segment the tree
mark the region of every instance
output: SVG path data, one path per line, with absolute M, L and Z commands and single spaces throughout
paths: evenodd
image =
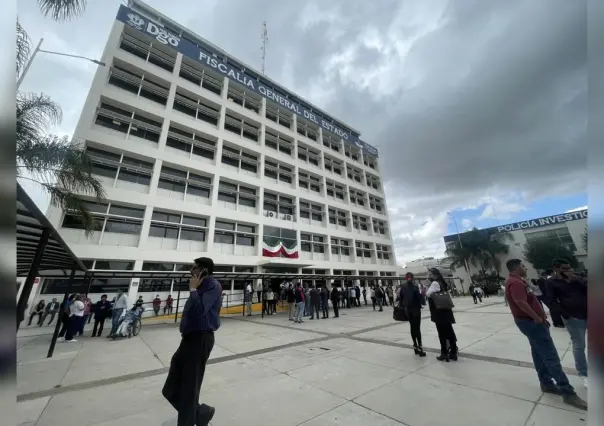
M 565 246 L 559 243 L 558 241 L 550 239 L 536 239 L 526 243 L 524 247 L 524 258 L 537 270 L 544 270 L 552 267 L 552 262 L 557 258 L 567 259 L 572 267 L 575 268 L 578 266 L 578 262 L 573 252 Z
M 94 230 L 94 221 L 84 202 L 79 196 L 83 195 L 92 196 L 98 201 L 105 197 L 103 186 L 91 173 L 91 163 L 82 146 L 72 142 L 68 138 L 47 134 L 48 128 L 61 122 L 62 116 L 61 107 L 44 94 L 24 93 L 19 92 L 16 96 L 16 144 L 17 178 L 33 181 L 38 184 L 50 195 L 51 203 L 64 209 L 74 211 L 81 220 L 88 234 Z M 17 74 L 22 71 L 31 51 L 31 44 L 26 32 L 17 21 Z
M 50 17 L 57 21 L 65 21 L 82 15 L 85 10 L 87 4 L 87 0 L 38 0 L 40 10 L 45 17 Z
M 582 247 L 586 253 L 588 250 L 588 233 L 587 226 L 586 224 L 584 231 L 584 232 L 581 236 L 581 241 Z

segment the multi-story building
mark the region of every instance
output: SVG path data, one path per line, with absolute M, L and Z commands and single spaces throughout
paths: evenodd
M 74 213 L 51 207 L 47 215 L 74 251 L 91 269 L 179 270 L 201 255 L 212 256 L 219 272 L 274 272 L 382 276 L 395 274 L 397 269 L 376 148 L 362 141 L 358 132 L 138 0 L 120 7 L 101 60 L 107 65 L 98 68 L 73 137 L 83 143 L 94 164 L 93 172 L 104 184 L 107 200 L 100 204 L 88 204 L 100 229 L 88 237 Z M 158 293 L 164 296 L 175 289 L 171 280 L 95 280 L 90 293 L 112 293 L 119 288 L 128 288 L 131 297 L 141 292 L 147 300 Z M 49 295 L 63 292 L 64 280 L 46 280 L 42 292 Z M 244 281 L 222 282 L 226 290 L 241 291 Z
M 527 267 L 527 277 L 532 278 L 538 278 L 540 271 L 536 271 L 533 267 L 524 257 L 524 246 L 529 241 L 540 239 L 549 239 L 565 246 L 575 254 L 579 264 L 579 270 L 585 269 L 587 258 L 587 253 L 582 244 L 582 235 L 586 230 L 588 214 L 588 209 L 575 211 L 508 224 L 484 229 L 491 233 L 510 233 L 512 237 L 511 241 L 504 241 L 509 247 L 508 254 L 500 256 L 500 262 L 502 266 L 502 275 L 506 274 L 505 265 L 506 261 L 513 258 L 522 259 Z M 463 233 L 444 236 L 444 241 L 447 247 L 459 245 L 459 240 L 463 241 Z M 460 277 L 466 282 L 470 282 L 468 275 L 464 267 L 454 271 L 454 275 Z M 479 273 L 479 269 L 468 263 L 472 275 Z

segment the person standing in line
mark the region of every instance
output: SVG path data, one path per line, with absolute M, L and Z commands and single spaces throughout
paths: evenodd
M 450 362 L 449 360 L 457 361 L 457 352 L 458 354 L 457 339 L 453 327 L 455 320 L 452 309 L 437 309 L 434 301 L 431 296 L 436 293 L 449 291 L 448 285 L 437 268 L 431 268 L 429 271 L 429 278 L 432 282 L 426 293 L 427 298 L 431 315 L 431 320 L 435 323 L 441 347 L 441 355 L 436 358 L 440 361 Z
M 388 284 L 386 288 L 386 290 L 388 301 L 389 306 L 393 306 L 394 304 L 394 296 L 393 289 L 391 284 Z
M 253 291 L 251 282 L 248 282 L 245 288 L 245 293 L 244 295 L 247 314 L 247 316 L 252 316 L 252 309 Z
M 317 289 L 315 284 L 313 284 L 311 289 L 309 292 L 311 308 L 310 310 L 311 312 L 310 320 L 313 320 L 316 314 L 316 318 L 319 319 L 320 302 L 321 298 L 320 295 L 320 291 Z
M 75 298 L 75 294 L 71 294 L 68 298 L 62 305 L 60 309 L 61 312 L 59 320 L 61 321 L 61 328 L 58 337 L 63 341 L 69 326 L 70 310 L 70 306 L 73 302 Z
M 289 284 L 286 290 L 286 295 L 288 306 L 289 321 L 294 321 L 295 307 L 295 295 L 293 285 L 294 284 L 290 283 Z
M 338 318 L 339 316 L 339 306 L 340 294 L 338 287 L 334 284 L 332 283 L 331 297 L 332 307 L 334 311 L 334 318 Z
M 588 388 L 588 366 L 586 354 L 586 342 L 588 307 L 588 296 L 587 279 L 573 274 L 570 263 L 565 259 L 556 259 L 553 263 L 554 274 L 546 281 L 546 298 L 550 304 L 552 310 L 561 316 L 570 336 L 575 364 L 577 372 L 584 382 L 584 386 Z
M 565 328 L 565 326 L 560 313 L 555 310 L 552 311 L 547 298 L 543 297 L 542 301 L 549 310 L 550 316 L 552 320 L 553 326 L 557 328 Z M 537 283 L 537 284 L 541 290 L 543 295 L 547 294 L 546 293 L 546 283 L 549 278 L 554 274 L 553 269 L 548 269 L 542 273 Z
M 354 288 L 355 289 L 356 305 L 358 307 L 362 306 L 361 305 L 360 299 L 361 297 L 361 291 L 360 287 L 357 282 Z
M 327 288 L 327 284 L 326 284 L 322 286 L 320 294 L 321 302 L 322 315 L 322 319 L 330 318 L 329 317 L 329 291 Z
M 78 341 L 73 338 L 83 327 L 84 314 L 85 306 L 81 299 L 81 296 L 75 295 L 73 303 L 71 303 L 69 308 L 70 312 L 69 323 L 65 337 L 64 341 L 70 343 L 74 343 Z
M 376 300 L 377 302 L 376 295 L 376 291 L 374 286 L 372 284 L 370 287 L 370 297 L 372 301 L 373 310 L 375 311 L 376 305 Z
M 152 304 L 153 310 L 156 317 L 158 316 L 161 306 L 161 299 L 159 296 L 159 294 L 158 293 L 154 299 L 153 298 Z
M 31 313 L 29 319 L 28 326 L 31 326 L 34 317 L 36 316 L 38 317 L 37 324 L 38 325 L 40 326 L 42 324 L 44 311 L 45 309 L 45 301 L 42 299 L 36 304 Z
M 84 331 L 84 328 L 87 323 L 89 323 L 89 319 L 91 318 L 91 310 L 92 304 L 91 299 L 87 296 L 86 295 L 83 301 L 84 307 L 84 309 L 83 316 L 80 327 L 78 331 L 78 336 L 82 336 Z
M 524 280 L 526 276 L 526 270 L 521 260 L 517 259 L 510 259 L 506 263 L 509 274 L 506 284 L 506 290 L 509 306 L 515 322 L 520 332 L 526 336 L 530 345 L 534 366 L 538 376 L 542 392 L 551 394 L 562 395 L 565 403 L 580 409 L 587 410 L 587 402 L 582 400 L 576 393 L 563 370 L 557 350 L 551 337 L 546 315 L 541 305 L 534 294 L 528 290 L 528 286 Z
M 215 408 L 204 404 L 199 404 L 200 391 L 204 376 L 207 363 L 215 342 L 214 333 L 220 328 L 220 318 L 222 286 L 213 276 L 214 264 L 213 259 L 202 257 L 194 260 L 189 283 L 190 295 L 185 304 L 180 324 L 181 342 L 171 360 L 168 375 L 162 390 L 162 394 L 178 413 L 177 426 L 207 426 L 215 414 Z
M 405 313 L 409 321 L 411 335 L 414 347 L 414 353 L 421 357 L 425 357 L 426 354 L 422 347 L 421 324 L 421 316 L 422 302 L 420 290 L 414 281 L 414 275 L 410 272 L 405 275 L 406 282 L 401 286 L 398 294 L 399 298 L 399 306 L 405 309 Z
M 168 296 L 165 302 L 164 311 L 164 316 L 166 313 L 171 314 L 172 314 L 173 308 L 173 299 L 171 295 L 168 295 Z
M 59 310 L 59 303 L 58 303 L 56 298 L 53 298 L 51 302 L 47 304 L 45 310 L 40 326 L 42 326 L 44 322 L 48 315 L 50 315 L 51 316 L 49 321 L 48 321 L 47 325 L 50 325 L 53 321 L 55 317 L 55 316 Z
M 304 290 L 301 285 L 302 284 L 298 283 L 295 291 L 296 311 L 294 322 L 297 323 L 302 323 L 304 314 L 305 306 L 305 299 L 306 301 Z
M 375 295 L 378 307 L 378 312 L 383 312 L 383 306 L 385 298 L 385 294 L 384 290 L 381 286 L 381 283 L 377 283 L 379 284 L 376 287 L 376 293 Z
M 127 297 L 121 289 L 118 293 L 117 299 L 114 304 L 112 311 L 112 325 L 110 333 L 108 337 L 110 338 L 114 336 L 117 330 L 121 316 L 125 309 L 128 309 L 128 302 Z
M 94 306 L 93 313 L 94 311 L 94 322 L 92 334 L 92 337 L 101 337 L 103 330 L 105 320 L 110 316 L 111 308 L 110 302 L 107 299 L 107 295 L 103 294 L 100 299 Z
M 257 302 L 260 303 L 262 302 L 262 297 L 263 289 L 262 280 L 260 279 L 256 280 L 255 289 L 257 296 Z
M 365 305 L 368 305 L 367 300 L 367 290 L 366 285 L 363 285 L 362 288 L 362 295 L 364 302 Z
M 272 315 L 273 313 L 273 304 L 274 294 L 272 288 L 268 287 L 267 289 L 266 296 L 266 305 L 267 315 Z
M 93 304 L 91 298 L 86 295 L 86 297 L 85 306 L 87 303 L 88 307 L 88 315 L 86 318 L 86 324 L 90 324 L 92 317 L 91 312 Z

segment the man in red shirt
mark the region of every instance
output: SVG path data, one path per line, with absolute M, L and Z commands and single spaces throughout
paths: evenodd
M 529 340 L 534 364 L 541 386 L 542 392 L 562 395 L 565 403 L 581 409 L 587 410 L 587 402 L 582 400 L 575 392 L 562 368 L 559 356 L 550 334 L 547 317 L 537 297 L 530 291 L 524 279 L 526 275 L 525 267 L 520 259 L 509 259 L 506 264 L 509 274 L 506 284 L 506 294 L 511 312 L 519 329 Z

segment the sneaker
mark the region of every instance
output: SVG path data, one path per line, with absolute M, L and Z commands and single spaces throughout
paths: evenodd
M 588 407 L 587 402 L 582 399 L 578 396 L 578 395 L 575 394 L 571 395 L 565 395 L 563 398 L 564 403 L 583 410 L 587 410 Z
M 541 384 L 540 388 L 543 393 L 547 393 L 557 395 L 562 395 L 562 393 L 558 386 L 552 383 L 548 385 Z
M 587 390 L 588 388 L 588 378 L 586 377 L 583 378 L 584 386 Z
M 66 340 L 66 342 L 70 343 L 74 343 L 78 341 L 76 339 L 72 339 L 70 340 Z
M 58 337 L 57 341 L 62 342 L 66 341 L 65 340 L 65 338 L 63 337 Z

